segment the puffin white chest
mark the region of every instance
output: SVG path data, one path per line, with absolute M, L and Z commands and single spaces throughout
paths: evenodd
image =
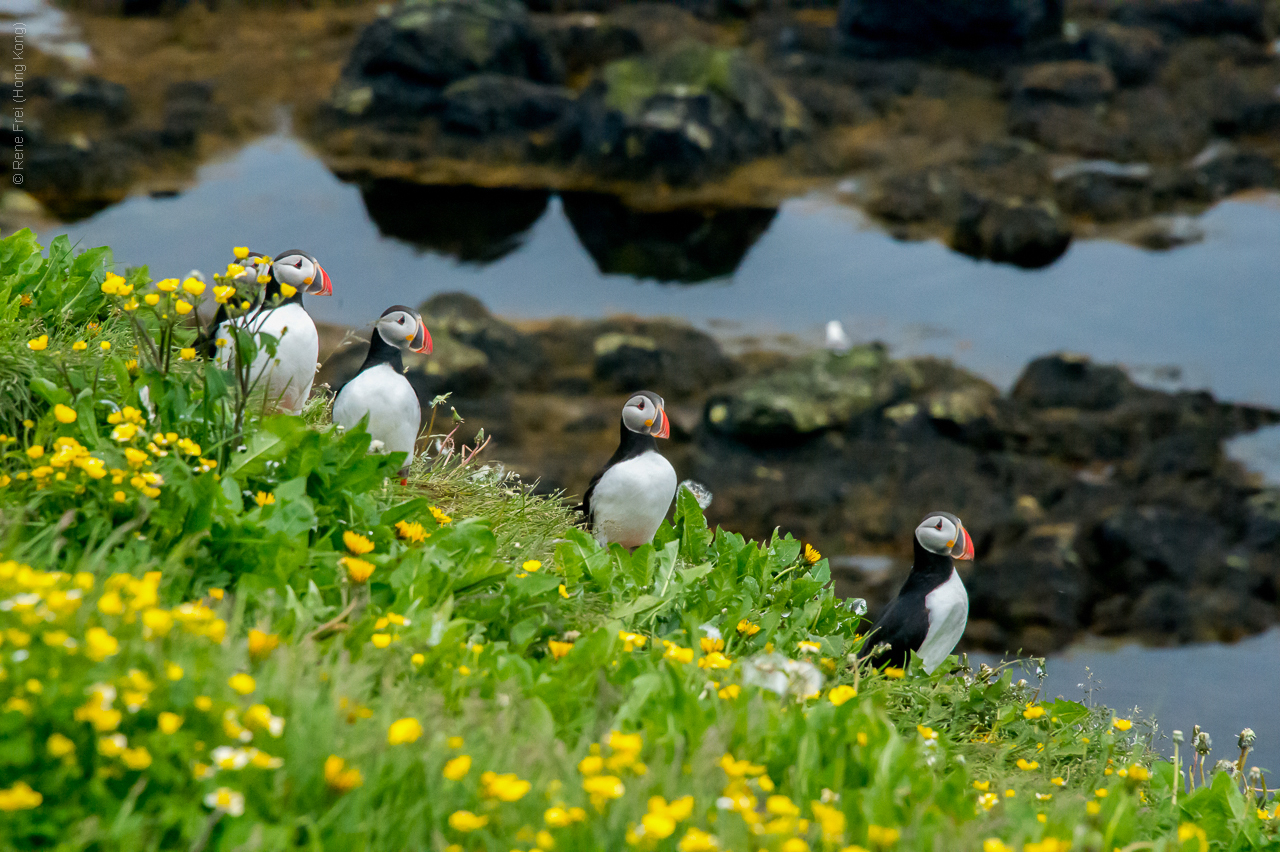
M 247 321 L 236 321 L 240 325 L 255 333 L 269 334 L 278 340 L 274 357 L 261 346 L 251 368 L 250 379 L 258 393 L 262 393 L 281 410 L 296 414 L 300 412 L 310 394 L 318 360 L 318 334 L 313 320 L 300 304 L 290 303 L 254 315 Z M 219 330 L 219 338 L 229 341 L 218 349 L 218 364 L 225 367 L 230 364 L 233 347 L 227 330 L 229 323 L 224 323 Z
M 969 604 L 967 592 L 954 567 L 948 579 L 925 596 L 925 604 L 928 614 L 929 629 L 918 651 L 927 672 L 931 672 L 941 664 L 956 646 L 966 627 Z
M 332 420 L 347 429 L 354 428 L 364 416 L 368 415 L 367 430 L 373 439 L 382 443 L 384 452 L 407 452 L 406 468 L 413 457 L 421 418 L 420 405 L 412 386 L 405 376 L 386 363 L 368 368 L 360 373 L 342 388 L 334 402 Z
M 677 485 L 676 473 L 670 463 L 658 452 L 650 450 L 636 457 L 619 462 L 606 470 L 596 485 L 591 497 L 592 525 L 597 540 L 603 545 L 615 542 L 627 547 L 634 547 L 650 542 L 671 505 Z

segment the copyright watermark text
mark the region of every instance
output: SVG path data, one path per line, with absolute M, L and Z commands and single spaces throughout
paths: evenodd
M 26 65 L 24 56 L 27 27 L 21 23 L 14 23 L 13 28 L 14 37 L 11 60 L 13 70 L 12 97 L 12 128 L 13 140 L 12 183 L 19 186 L 24 182 L 25 154 L 25 132 L 23 128 L 25 120 L 25 87 Z

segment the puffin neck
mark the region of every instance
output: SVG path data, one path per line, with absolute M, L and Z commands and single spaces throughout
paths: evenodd
M 646 433 L 638 433 L 628 429 L 625 423 L 620 422 L 620 444 L 617 451 L 609 461 L 607 466 L 629 459 L 638 457 L 648 451 L 657 451 L 656 437 Z
M 367 356 L 360 369 L 361 373 L 365 370 L 381 364 L 388 364 L 398 373 L 403 373 L 404 369 L 402 353 L 399 348 L 387 342 L 375 324 L 371 337 L 370 344 Z
M 280 284 L 272 273 L 263 291 L 262 298 L 263 304 L 274 305 L 280 305 L 292 303 L 302 305 L 302 290 L 296 287 L 293 296 L 283 297 L 280 288 Z
M 914 559 L 912 569 L 907 581 L 907 586 L 919 584 L 932 587 L 946 581 L 954 569 L 954 562 L 949 554 L 938 554 L 928 550 L 913 535 L 914 551 Z

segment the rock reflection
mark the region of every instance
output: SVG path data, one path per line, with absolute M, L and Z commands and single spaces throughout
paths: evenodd
M 566 214 L 580 240 L 602 273 L 627 275 L 664 281 L 695 283 L 732 274 L 751 247 L 768 228 L 778 211 L 773 208 L 689 208 L 658 212 L 639 211 L 628 207 L 617 197 L 593 193 L 565 193 L 562 197 Z
M 489 263 L 508 255 L 522 244 L 526 233 L 546 209 L 550 192 L 541 189 L 487 188 L 468 185 L 427 185 L 392 179 L 377 179 L 361 183 L 362 198 L 369 216 L 383 235 L 401 240 L 423 249 L 452 256 L 464 262 Z

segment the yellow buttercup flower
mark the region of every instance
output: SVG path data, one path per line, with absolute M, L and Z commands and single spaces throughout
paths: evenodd
M 359 583 L 364 583 L 370 578 L 376 567 L 373 563 L 353 557 L 343 557 L 338 561 L 347 569 L 348 575 L 352 582 Z
M 82 351 L 86 350 L 88 345 L 86 341 L 79 340 L 72 343 L 72 351 Z
M 167 711 L 162 711 L 157 718 L 157 725 L 159 730 L 166 735 L 170 735 L 179 730 L 183 723 L 183 718 L 174 713 Z
M 46 748 L 50 756 L 56 758 L 60 758 L 67 755 L 74 754 L 75 750 L 75 745 L 73 741 L 67 737 L 59 733 L 54 733 L 47 739 Z
M 67 424 L 75 422 L 78 416 L 75 410 L 63 404 L 57 404 L 54 408 L 55 417 L 60 423 Z
M 263 507 L 276 503 L 274 494 L 261 491 L 258 491 L 255 496 L 255 501 L 259 507 Z
M 180 284 L 176 278 L 167 278 L 156 282 L 156 288 L 165 293 L 169 293 L 174 292 Z
M 194 360 L 196 356 L 196 350 L 191 347 L 180 348 L 179 354 L 181 360 L 187 361 Z
M 760 632 L 761 628 L 757 625 L 750 622 L 744 619 L 739 621 L 736 627 L 737 632 L 747 637 L 751 637 Z
M 885 667 L 884 672 L 885 676 L 891 679 L 901 679 L 905 677 L 905 670 L 901 668 L 891 667 Z
M 100 344 L 100 348 L 103 352 L 107 352 L 111 349 L 112 345 L 110 341 L 102 341 Z
M 340 794 L 344 794 L 363 785 L 363 776 L 359 769 L 345 767 L 345 760 L 337 755 L 329 755 L 324 764 L 324 774 L 326 785 L 331 789 Z
M 1132 727 L 1132 721 L 1127 719 L 1113 718 L 1112 725 L 1118 730 L 1122 732 L 1128 732 Z
M 44 351 L 47 347 L 49 338 L 47 334 L 43 334 L 28 341 L 28 348 L 33 351 Z
M 193 296 L 200 296 L 205 290 L 206 286 L 204 282 L 194 277 L 188 277 L 183 281 L 182 286 L 183 290 Z
M 876 846 L 890 846 L 896 843 L 900 838 L 900 833 L 898 829 L 882 827 L 872 824 L 867 827 L 867 838 L 869 843 Z
M 275 634 L 269 634 L 253 628 L 248 635 L 248 649 L 251 657 L 258 659 L 265 658 L 279 645 L 279 636 Z
M 573 643 L 569 642 L 563 642 L 551 639 L 548 643 L 548 648 L 554 659 L 559 659 L 565 656 L 573 647 Z
M 842 705 L 857 695 L 857 690 L 850 685 L 843 684 L 832 688 L 828 696 L 829 700 L 833 705 L 838 706 Z
M 247 695 L 256 690 L 256 682 L 253 677 L 245 673 L 237 673 L 228 680 L 228 684 L 233 690 L 242 695 Z
M 483 827 L 488 824 L 489 818 L 485 816 L 479 816 L 467 810 L 459 810 L 452 813 L 448 818 L 448 823 L 450 827 L 459 832 L 469 832 Z
M 730 700 L 737 698 L 741 693 L 741 687 L 737 684 L 730 684 L 718 690 L 718 695 L 721 699 Z
M 421 737 L 423 730 L 421 723 L 414 717 L 406 717 L 393 722 L 388 729 L 388 743 L 394 745 L 414 742 Z
M 468 774 L 472 764 L 472 760 L 470 756 L 464 754 L 448 760 L 442 770 L 442 775 L 447 779 L 456 781 L 462 779 Z
M 1029 703 L 1023 712 L 1024 719 L 1025 718 L 1034 720 L 1043 717 L 1047 712 L 1045 708 L 1037 704 Z
M 184 316 L 189 313 L 190 313 L 193 307 L 190 303 L 181 299 L 177 299 L 174 304 L 174 309 L 179 315 Z
M 1021 770 L 1026 771 L 1030 771 L 1039 768 L 1039 763 L 1033 760 L 1029 761 L 1024 758 L 1019 758 L 1016 762 L 1017 767 Z

